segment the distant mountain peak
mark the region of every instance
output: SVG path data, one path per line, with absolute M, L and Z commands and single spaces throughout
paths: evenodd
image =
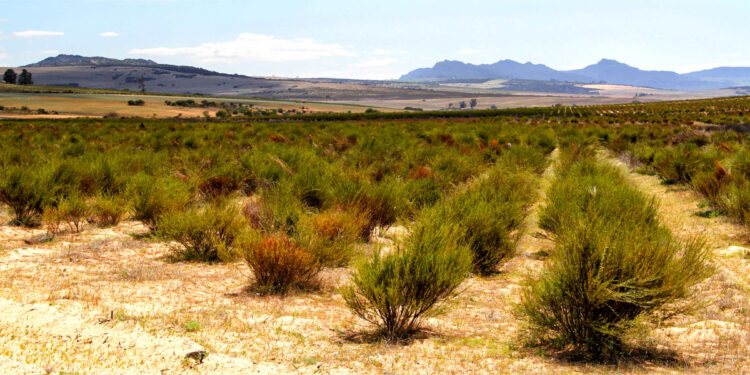
M 625 65 L 627 64 L 625 64 L 613 59 L 602 58 L 597 64 L 610 64 Z

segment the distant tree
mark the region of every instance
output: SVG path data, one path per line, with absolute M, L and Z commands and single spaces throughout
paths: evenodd
M 33 74 L 29 72 L 25 69 L 24 68 L 18 77 L 18 84 L 23 85 L 29 85 L 33 84 L 32 75 Z
M 140 76 L 137 80 L 138 85 L 139 89 L 142 93 L 144 93 L 146 92 L 145 83 L 145 78 L 144 76 Z
M 461 109 L 465 109 L 467 106 L 466 102 L 465 101 L 461 101 L 459 104 L 459 108 Z
M 4 74 L 3 79 L 3 81 L 9 84 L 15 84 L 17 80 L 17 76 L 16 72 L 12 69 L 7 69 Z
M 477 99 L 475 98 L 473 98 L 471 99 L 469 104 L 472 109 L 475 107 L 476 107 L 477 103 Z

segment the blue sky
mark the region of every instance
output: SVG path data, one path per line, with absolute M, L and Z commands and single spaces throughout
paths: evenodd
M 750 66 L 750 0 L 694 1 L 690 0 L 612 1 L 545 1 L 541 0 L 507 1 L 470 0 L 454 1 L 401 0 L 239 1 L 150 0 L 86 1 L 0 0 L 0 66 L 19 66 L 59 53 L 128 58 L 149 58 L 158 62 L 199 66 L 224 72 L 253 75 L 298 77 L 395 78 L 415 68 L 429 66 L 440 60 L 454 59 L 475 63 L 490 63 L 503 59 L 546 64 L 557 69 L 579 68 L 605 58 L 611 58 L 645 69 L 674 70 L 684 72 L 718 66 Z

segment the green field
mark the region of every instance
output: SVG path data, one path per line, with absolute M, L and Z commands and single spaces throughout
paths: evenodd
M 0 200 L 3 204 L 0 257 L 0 304 L 6 312 L 1 318 L 0 356 L 31 372 L 50 366 L 69 372 L 142 371 L 356 373 L 740 373 L 750 365 L 750 249 L 750 129 L 748 97 L 637 104 L 443 112 L 264 114 L 203 118 L 204 108 L 167 106 L 164 102 L 183 99 L 170 96 L 87 93 L 7 94 L 0 99 L 17 107 L 41 102 L 80 107 L 80 114 L 116 111 L 118 118 L 0 119 Z M 176 119 L 171 110 L 197 112 L 196 119 Z M 285 103 L 247 100 L 256 107 L 278 108 Z M 146 102 L 127 113 L 121 103 L 136 99 Z M 73 96 L 92 106 L 70 102 Z

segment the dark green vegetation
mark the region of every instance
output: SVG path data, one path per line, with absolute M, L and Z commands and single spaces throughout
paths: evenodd
M 23 69 L 21 73 L 17 74 L 13 69 L 7 69 L 4 73 L 3 78 L 3 82 L 8 84 L 33 85 L 32 74 L 25 69 Z
M 554 235 L 556 245 L 540 278 L 530 283 L 521 308 L 538 338 L 598 354 L 616 353 L 633 321 L 665 312 L 665 306 L 689 295 L 689 288 L 709 273 L 700 241 L 679 241 L 658 221 L 656 203 L 630 186 L 620 173 L 592 158 L 602 146 L 627 157 L 646 172 L 659 174 L 668 183 L 686 184 L 705 195 L 712 209 L 748 223 L 750 158 L 747 154 L 748 97 L 716 100 L 610 106 L 471 111 L 301 115 L 285 122 L 264 117 L 195 121 L 136 119 L 3 121 L 0 125 L 0 199 L 14 215 L 14 225 L 37 226 L 43 223 L 52 236 L 64 230 L 81 231 L 89 221 L 106 227 L 126 218 L 139 220 L 152 229 L 153 238 L 174 242 L 174 261 L 245 261 L 252 271 L 253 290 L 263 293 L 291 293 L 315 288 L 322 270 L 353 265 L 352 282 L 342 288 L 343 298 L 355 314 L 379 327 L 378 333 L 391 340 L 406 338 L 456 294 L 467 275 L 494 276 L 515 252 L 530 207 L 538 198 L 539 175 L 548 166 L 550 153 L 561 143 L 561 162 L 540 217 L 540 225 Z M 405 234 L 388 249 L 368 244 L 378 228 L 401 225 Z

